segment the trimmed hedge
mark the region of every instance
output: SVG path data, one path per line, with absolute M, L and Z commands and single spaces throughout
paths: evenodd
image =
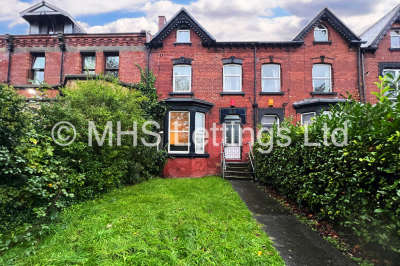
M 319 217 L 353 229 L 354 233 L 368 241 L 377 241 L 385 247 L 400 253 L 400 221 L 399 217 L 400 207 L 400 149 L 400 96 L 395 103 L 383 96 L 388 89 L 388 77 L 381 78 L 381 93 L 377 94 L 379 102 L 375 105 L 358 103 L 349 97 L 349 101 L 332 108 L 332 113 L 318 116 L 307 129 L 299 124 L 293 125 L 292 120 L 287 118 L 280 127 L 289 129 L 290 133 L 281 131 L 282 135 L 290 136 L 292 142 L 287 147 L 278 147 L 277 142 L 289 144 L 284 138 L 278 136 L 278 128 L 274 124 L 272 133 L 267 133 L 262 136 L 263 145 L 255 144 L 255 153 L 257 165 L 257 176 L 261 182 L 274 187 L 283 194 L 318 213 Z M 345 128 L 346 124 L 348 131 L 348 145 L 341 147 L 332 145 L 331 136 L 334 128 Z M 342 143 L 345 139 L 345 135 L 340 131 L 335 135 L 338 143 Z M 324 123 L 330 130 L 326 135 L 329 146 L 324 146 Z M 307 132 L 309 143 L 320 143 L 320 146 L 306 146 L 304 138 Z M 264 153 L 270 148 L 264 146 L 271 141 L 272 135 L 274 146 L 270 153 Z

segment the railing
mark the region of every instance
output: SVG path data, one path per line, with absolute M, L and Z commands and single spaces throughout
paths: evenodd
M 248 157 L 252 168 L 252 172 L 254 173 L 255 180 L 256 178 L 256 162 L 254 154 L 252 150 L 251 142 L 248 142 L 245 144 L 249 145 L 249 152 L 247 152 Z
M 224 180 L 225 178 L 225 173 L 226 167 L 225 158 L 225 154 L 223 142 L 221 142 L 221 164 L 222 176 Z

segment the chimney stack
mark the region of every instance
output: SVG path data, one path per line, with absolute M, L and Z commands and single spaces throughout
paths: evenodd
M 166 22 L 166 17 L 164 16 L 158 16 L 158 22 L 159 30 L 161 30 L 161 28 L 165 25 L 167 21 Z

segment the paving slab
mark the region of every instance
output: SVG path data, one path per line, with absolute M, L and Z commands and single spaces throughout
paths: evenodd
M 290 212 L 265 192 L 260 189 L 250 180 L 230 180 L 231 185 L 239 194 L 242 199 L 246 204 L 249 210 L 253 213 L 256 220 L 264 225 L 263 229 L 269 236 L 273 242 L 275 248 L 280 254 L 287 266 L 354 266 L 358 265 L 332 246 L 308 226 L 302 223 Z

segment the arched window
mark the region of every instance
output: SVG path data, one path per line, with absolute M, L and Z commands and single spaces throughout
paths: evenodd
M 314 35 L 315 41 L 328 41 L 328 31 L 326 27 L 320 24 L 321 25 L 316 26 L 314 30 Z
M 271 128 L 274 123 L 275 125 L 275 123 L 279 125 L 279 117 L 276 115 L 264 115 L 261 120 L 261 123 L 264 128 Z

